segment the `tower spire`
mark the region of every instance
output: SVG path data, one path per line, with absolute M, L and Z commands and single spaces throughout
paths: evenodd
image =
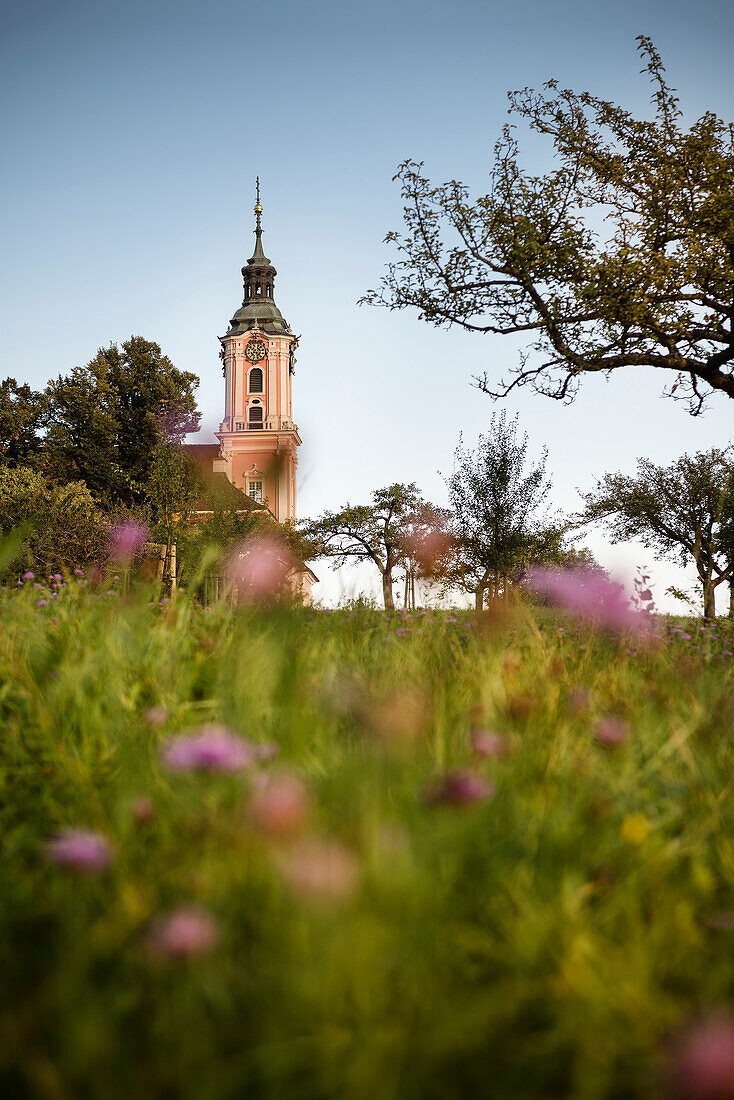
M 256 227 L 255 229 L 256 241 L 255 249 L 253 255 L 248 261 L 248 265 L 269 265 L 270 261 L 264 254 L 261 241 L 262 233 L 261 221 L 262 207 L 260 200 L 260 185 L 259 174 L 256 178 L 256 202 L 254 207 L 254 211 L 256 218 Z

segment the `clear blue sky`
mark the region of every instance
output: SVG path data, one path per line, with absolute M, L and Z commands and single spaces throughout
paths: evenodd
M 416 480 L 428 496 L 441 502 L 459 432 L 471 443 L 487 424 L 493 405 L 470 385 L 472 376 L 512 364 L 516 347 L 497 338 L 434 330 L 410 315 L 356 307 L 359 296 L 376 284 L 389 253 L 381 238 L 402 219 L 394 168 L 407 155 L 424 161 L 432 178 L 460 178 L 483 192 L 494 141 L 506 117 L 506 91 L 557 77 L 564 86 L 587 89 L 643 112 L 650 97 L 633 41 L 639 32 L 653 36 L 690 119 L 709 109 L 734 119 L 731 47 L 734 40 L 734 9 L 713 0 L 618 0 L 614 3 L 466 0 L 375 0 L 371 3 L 226 0 L 4 0 L 0 22 L 1 182 L 0 371 L 38 386 L 92 357 L 98 347 L 137 334 L 158 341 L 178 366 L 199 374 L 204 442 L 222 417 L 222 385 L 217 341 L 242 298 L 240 267 L 252 250 L 253 180 L 262 176 L 265 248 L 278 269 L 276 301 L 301 338 L 294 409 L 304 441 L 300 467 L 300 515 L 366 499 L 372 489 L 395 480 Z M 526 392 L 510 401 L 537 449 L 548 445 L 558 505 L 576 507 L 576 491 L 609 469 L 631 470 L 638 454 L 664 462 L 685 451 L 730 441 L 734 404 L 721 397 L 703 419 L 692 420 L 681 406 L 659 399 L 660 383 L 651 373 L 627 371 L 608 383 L 592 378 L 571 409 Z M 611 549 L 599 533 L 588 539 L 602 561 L 627 571 L 652 558 L 635 547 Z M 656 566 L 657 595 L 675 578 L 675 570 Z

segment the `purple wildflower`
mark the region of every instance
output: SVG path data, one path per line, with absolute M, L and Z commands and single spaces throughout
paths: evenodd
M 264 744 L 251 745 L 250 747 L 255 759 L 259 761 L 269 761 L 274 759 L 278 756 L 279 750 L 279 746 L 274 743 L 262 743 Z
M 260 782 L 256 784 L 248 809 L 248 816 L 259 830 L 268 835 L 279 837 L 296 833 L 303 827 L 310 813 L 310 800 L 307 788 L 298 776 L 288 773 L 272 776 L 259 776 Z
M 84 577 L 85 574 L 83 569 L 77 568 L 74 570 L 74 574 L 78 577 Z
M 48 606 L 48 602 L 47 601 L 43 599 L 39 599 L 37 602 L 37 606 L 40 607 L 44 607 Z
M 153 726 L 158 726 L 164 724 L 167 720 L 169 715 L 167 710 L 161 706 L 155 706 L 147 709 L 145 716 L 147 723 Z
M 619 718 L 614 716 L 605 716 L 596 723 L 594 730 L 594 737 L 597 742 L 608 747 L 617 747 L 625 743 L 629 735 L 629 728 L 626 722 Z
M 150 822 L 155 815 L 155 808 L 152 800 L 148 797 L 140 797 L 133 802 L 132 811 L 135 822 L 139 825 L 144 825 Z
M 111 859 L 111 848 L 106 838 L 92 831 L 76 829 L 62 831 L 46 843 L 47 856 L 51 862 L 83 872 L 100 871 L 107 867 Z
M 283 543 L 275 537 L 264 535 L 247 539 L 234 549 L 227 564 L 227 574 L 231 583 L 237 588 L 240 598 L 253 603 L 269 602 L 283 593 L 287 586 L 289 576 L 293 567 L 294 559 Z
M 481 776 L 469 771 L 456 769 L 448 772 L 431 786 L 427 793 L 426 798 L 429 803 L 435 805 L 464 805 L 486 800 L 494 795 L 494 787 Z
M 361 876 L 359 862 L 353 852 L 338 840 L 315 838 L 306 838 L 281 855 L 278 861 L 281 872 L 294 895 L 300 900 L 315 906 L 328 906 L 349 902 L 358 889 Z
M 577 616 L 616 629 L 640 628 L 644 622 L 643 617 L 633 611 L 621 585 L 605 576 L 592 571 L 564 572 L 534 568 L 529 575 L 529 585 L 535 592 L 546 597 L 552 604 L 563 607 Z
M 695 1025 L 678 1040 L 672 1068 L 675 1094 L 683 1100 L 734 1100 L 734 1019 L 729 1015 L 720 1015 L 707 1018 Z
M 35 574 L 30 570 L 23 574 L 23 579 L 26 580 L 31 581 L 35 580 Z
M 475 753 L 480 756 L 490 758 L 498 757 L 504 755 L 507 751 L 507 744 L 504 738 L 498 734 L 488 730 L 478 729 L 471 732 L 471 741 L 472 747 Z
M 152 922 L 148 937 L 148 947 L 153 953 L 169 959 L 183 959 L 206 953 L 215 946 L 219 935 L 216 923 L 210 915 L 201 909 L 192 907 L 179 909 L 158 917 Z
M 207 725 L 194 733 L 181 735 L 170 740 L 163 748 L 163 758 L 169 768 L 176 771 L 184 771 L 198 769 L 222 772 L 238 771 L 251 765 L 258 757 L 252 745 L 223 727 L 216 725 Z
M 110 555 L 113 560 L 120 563 L 126 563 L 142 549 L 148 537 L 148 529 L 144 525 L 133 522 L 127 522 L 116 525 L 111 531 L 109 545 Z

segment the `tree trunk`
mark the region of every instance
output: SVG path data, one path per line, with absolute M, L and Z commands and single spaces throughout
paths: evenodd
M 729 587 L 730 594 L 729 607 L 729 618 L 734 620 L 734 581 L 731 581 Z
M 703 582 L 704 619 L 715 619 L 716 615 L 715 608 L 715 590 L 710 577 L 704 577 Z
M 475 590 L 475 611 L 478 613 L 482 611 L 484 607 L 484 596 L 485 590 L 483 585 L 477 587 Z
M 382 580 L 384 604 L 386 610 L 393 610 L 394 606 L 391 570 L 385 570 L 382 575 Z

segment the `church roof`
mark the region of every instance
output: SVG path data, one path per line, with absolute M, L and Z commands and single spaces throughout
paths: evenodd
M 244 302 L 231 319 L 228 335 L 239 335 L 251 329 L 256 328 L 266 333 L 287 333 L 289 329 L 287 324 L 275 303 L 272 299 L 257 298 Z

